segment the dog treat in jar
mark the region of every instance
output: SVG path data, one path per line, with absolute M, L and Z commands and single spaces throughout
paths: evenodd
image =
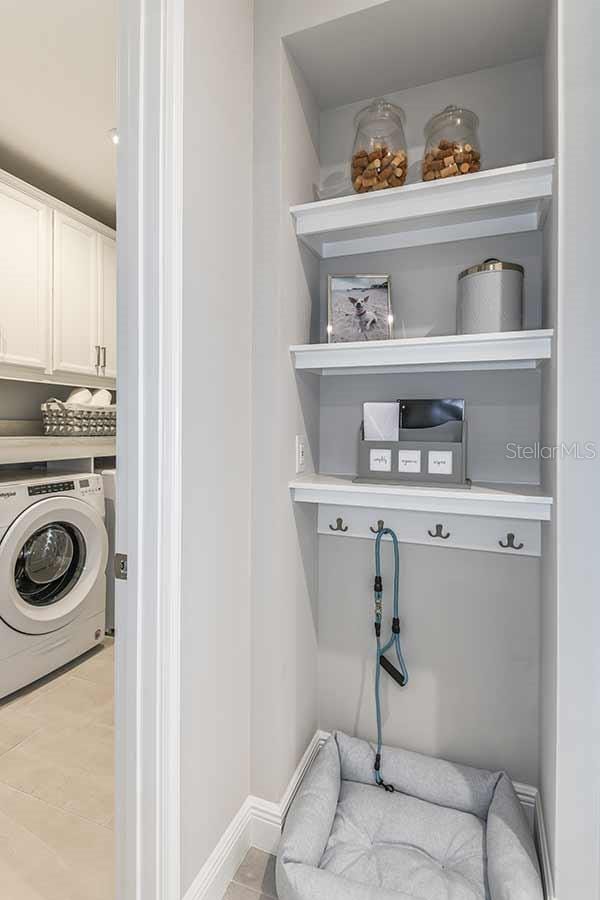
M 432 117 L 425 127 L 426 144 L 422 166 L 422 181 L 428 181 L 473 173 L 481 170 L 481 151 L 478 133 L 479 119 L 474 113 L 464 108 L 450 105 L 440 113 Z
M 359 112 L 355 117 L 356 132 L 351 165 L 351 176 L 354 189 L 357 193 L 363 193 L 401 186 L 405 183 L 407 168 L 407 150 L 403 127 L 404 112 L 401 108 L 383 99 L 376 99 L 370 105 Z

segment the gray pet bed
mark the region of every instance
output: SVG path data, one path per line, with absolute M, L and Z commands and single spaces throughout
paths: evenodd
M 295 798 L 284 827 L 277 862 L 277 889 L 280 900 L 483 900 L 542 900 L 543 894 L 535 849 L 525 816 L 511 782 L 507 775 L 461 766 L 408 751 L 383 748 L 381 777 L 396 788 L 393 794 L 373 784 L 374 751 L 369 743 L 337 733 L 325 743 Z

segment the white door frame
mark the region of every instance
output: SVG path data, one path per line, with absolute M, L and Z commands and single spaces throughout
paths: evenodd
M 180 900 L 180 678 L 179 659 L 180 615 L 181 461 L 181 339 L 182 293 L 181 258 L 183 54 L 183 0 L 120 0 L 119 82 L 118 261 L 118 396 L 119 402 L 117 551 L 128 554 L 128 580 L 117 582 L 116 610 L 117 650 L 116 727 L 117 736 L 116 823 L 117 847 L 117 900 Z

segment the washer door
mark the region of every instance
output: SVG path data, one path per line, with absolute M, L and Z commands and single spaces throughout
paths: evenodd
M 80 608 L 99 578 L 104 575 L 108 552 L 108 542 L 103 520 L 93 508 L 79 500 L 63 497 L 52 497 L 40 501 L 27 508 L 10 526 L 0 543 L 0 617 L 12 628 L 26 634 L 44 634 L 60 629 L 75 619 L 80 612 Z

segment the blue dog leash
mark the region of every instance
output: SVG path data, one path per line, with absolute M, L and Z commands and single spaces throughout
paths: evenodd
M 384 782 L 380 774 L 382 746 L 382 731 L 380 685 L 382 667 L 402 688 L 408 683 L 408 673 L 403 656 L 400 638 L 399 603 L 399 547 L 397 535 L 390 528 L 383 528 L 378 532 L 375 545 L 376 572 L 374 586 L 375 610 L 375 620 L 374 624 L 377 647 L 375 685 L 375 692 L 377 727 L 377 749 L 374 766 L 375 783 L 392 793 L 395 787 Z M 388 641 L 383 646 L 381 640 L 381 629 L 383 606 L 383 586 L 381 572 L 381 542 L 384 535 L 389 535 L 393 541 L 394 555 L 393 606 L 392 633 Z M 398 669 L 384 656 L 391 648 L 395 649 L 398 665 Z

